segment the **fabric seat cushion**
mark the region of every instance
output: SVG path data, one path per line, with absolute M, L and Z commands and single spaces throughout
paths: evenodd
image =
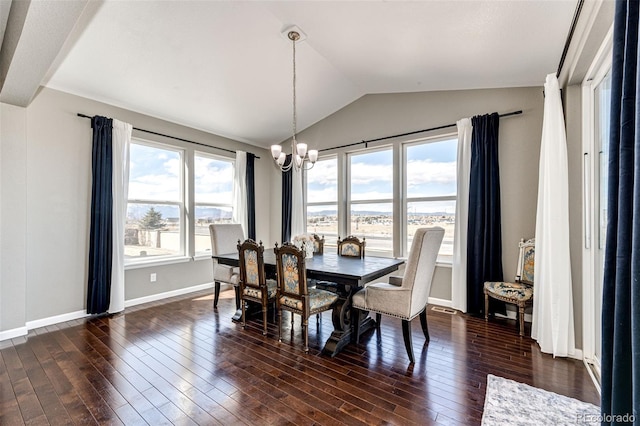
M 529 301 L 533 295 L 533 287 L 521 283 L 501 282 L 485 282 L 484 286 L 487 292 L 491 293 L 503 298 L 507 298 L 521 302 Z
M 337 294 L 328 291 L 310 287 L 308 296 L 309 298 L 309 306 L 311 312 L 327 310 L 338 298 Z M 280 304 L 301 311 L 303 307 L 301 300 L 293 298 L 284 295 L 280 297 Z
M 259 299 L 262 297 L 261 290 L 257 288 L 253 287 L 245 287 L 243 295 Z M 267 295 L 268 299 L 274 298 L 276 296 L 277 288 L 277 284 L 275 280 L 268 280 L 266 281 L 268 291 Z
M 358 309 L 380 313 L 404 319 L 410 319 L 411 291 L 410 289 L 387 283 L 376 283 L 365 286 L 367 287 L 352 296 L 352 306 Z

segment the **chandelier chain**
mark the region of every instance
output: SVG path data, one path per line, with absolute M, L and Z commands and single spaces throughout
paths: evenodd
M 293 138 L 295 144 L 296 142 L 295 138 L 297 129 L 297 108 L 296 85 L 296 43 L 297 37 L 292 37 L 293 49 L 293 92 L 292 90 L 293 96 L 293 121 L 292 125 L 293 129 Z

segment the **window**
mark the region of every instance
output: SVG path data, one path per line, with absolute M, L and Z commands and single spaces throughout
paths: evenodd
M 360 237 L 366 237 L 367 251 L 371 250 L 392 253 L 393 249 L 393 154 L 391 148 L 369 152 L 349 155 L 348 170 L 349 179 L 347 233 Z
M 337 246 L 338 228 L 338 186 L 337 157 L 322 159 L 317 161 L 313 168 L 306 171 L 306 224 L 308 233 L 314 233 L 325 237 L 325 245 L 332 246 Z
M 185 252 L 184 236 L 183 151 L 156 144 L 144 143 L 132 143 L 130 147 L 130 164 L 129 193 L 125 231 L 125 259 L 130 260 L 151 257 L 183 256 Z
M 350 234 L 366 239 L 368 253 L 401 257 L 408 256 L 416 228 L 438 226 L 446 229 L 438 258 L 440 262 L 450 263 L 452 259 L 454 234 L 457 185 L 457 136 L 450 135 L 407 142 L 395 142 L 392 146 L 378 147 L 350 153 L 340 153 L 332 157 L 320 159 L 312 169 L 307 172 L 306 198 L 307 232 L 335 236 L 339 234 L 343 237 Z M 328 238 L 326 242 L 335 244 L 335 239 Z M 344 169 L 345 182 L 341 181 L 343 174 Z
M 405 206 L 404 211 L 406 215 L 406 252 L 408 254 L 416 229 L 421 227 L 440 226 L 446 230 L 439 254 L 439 261 L 452 261 L 456 200 L 456 179 L 457 139 L 453 138 L 443 140 L 431 141 L 405 145 Z
M 195 253 L 200 254 L 212 251 L 208 226 L 212 223 L 231 223 L 233 214 L 233 199 L 234 161 L 204 153 L 196 152 L 194 166 L 194 177 L 195 225 Z

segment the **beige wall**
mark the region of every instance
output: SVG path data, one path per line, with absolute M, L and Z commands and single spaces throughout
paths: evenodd
M 26 225 L 27 221 L 26 194 L 27 128 L 26 109 L 4 104 L 0 104 L 0 331 L 19 329 L 26 325 L 26 291 L 27 269 L 26 264 L 27 248 Z
M 499 138 L 503 235 L 503 265 L 506 279 L 515 276 L 517 257 L 517 244 L 520 239 L 534 237 L 537 194 L 538 162 L 541 136 L 543 96 L 541 86 L 527 88 L 497 89 L 367 95 L 302 132 L 299 139 L 306 141 L 315 148 L 327 148 L 369 139 L 449 124 L 465 117 L 494 112 L 504 113 L 523 109 L 522 115 L 500 119 Z M 451 300 L 451 273 L 438 266 L 431 294 L 432 297 Z M 423 134 L 426 136 L 455 132 L 454 128 Z M 362 145 L 351 149 L 362 149 Z

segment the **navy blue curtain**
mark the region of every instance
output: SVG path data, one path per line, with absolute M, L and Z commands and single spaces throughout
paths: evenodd
M 620 424 L 631 415 L 635 415 L 634 425 L 640 423 L 640 209 L 640 118 L 637 104 L 640 99 L 638 95 L 638 34 L 639 6 L 637 1 L 617 1 L 614 21 L 610 137 L 608 172 L 608 218 L 604 266 L 602 312 L 601 409 L 604 420 L 602 424 Z
M 92 190 L 90 235 L 87 302 L 87 314 L 101 314 L 108 310 L 110 301 L 112 260 L 112 210 L 113 206 L 112 191 L 112 119 L 96 116 L 92 118 L 93 139 L 92 156 Z
M 247 198 L 248 223 L 247 236 L 251 239 L 256 240 L 255 208 L 255 169 L 254 167 L 255 155 L 251 153 L 247 153 L 246 176 Z
M 282 229 L 281 233 L 282 243 L 290 241 L 291 235 L 292 204 L 292 170 L 282 173 Z M 287 155 L 285 165 L 289 164 L 292 160 L 291 155 Z
M 467 311 L 472 314 L 482 314 L 484 310 L 484 299 L 483 286 L 485 281 L 503 281 L 500 196 L 500 190 L 498 152 L 499 114 L 494 113 L 485 115 L 472 117 L 473 128 L 471 148 L 472 152 L 470 174 L 468 232 L 467 261 Z

